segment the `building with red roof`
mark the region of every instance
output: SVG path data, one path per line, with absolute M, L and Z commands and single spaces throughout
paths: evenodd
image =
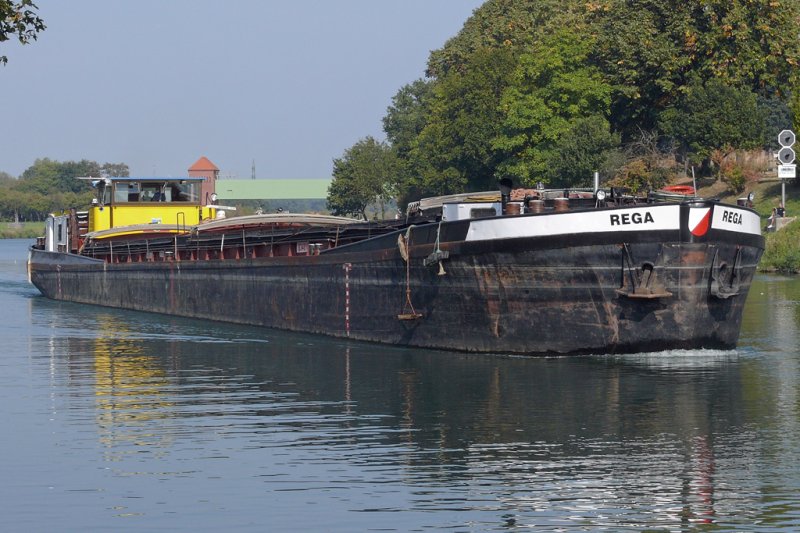
M 219 168 L 205 156 L 202 156 L 193 164 L 189 167 L 188 172 L 189 177 L 201 177 L 205 178 L 201 185 L 201 201 L 206 204 L 210 203 L 210 197 L 216 190 L 216 182 L 219 176 Z

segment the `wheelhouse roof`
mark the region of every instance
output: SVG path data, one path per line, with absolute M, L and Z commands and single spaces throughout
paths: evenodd
M 108 180 L 112 182 L 202 182 L 207 178 L 201 177 L 132 177 L 128 176 L 124 177 L 115 177 L 109 176 L 107 177 L 81 177 L 78 179 L 91 180 Z

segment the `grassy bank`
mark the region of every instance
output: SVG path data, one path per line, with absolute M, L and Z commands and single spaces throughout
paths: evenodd
M 759 271 L 789 273 L 796 273 L 800 272 L 800 222 L 796 221 L 777 232 L 766 234 L 766 248 L 759 267 Z
M 2 222 L 0 225 L 0 238 L 7 239 L 20 238 L 33 239 L 44 234 L 44 222 L 25 222 L 17 224 L 6 222 Z

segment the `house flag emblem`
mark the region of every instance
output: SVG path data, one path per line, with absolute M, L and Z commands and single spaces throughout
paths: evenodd
M 708 230 L 711 216 L 711 207 L 707 207 L 705 208 L 691 208 L 689 212 L 688 222 L 688 226 L 692 235 L 700 237 L 706 234 Z

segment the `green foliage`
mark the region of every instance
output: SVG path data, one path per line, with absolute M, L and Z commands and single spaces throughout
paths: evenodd
M 591 172 L 597 169 L 605 157 L 604 153 L 618 144 L 606 119 L 610 101 L 611 87 L 603 81 L 600 71 L 586 63 L 593 40 L 581 32 L 561 30 L 541 43 L 536 54 L 524 54 L 520 57 L 511 83 L 504 91 L 501 106 L 504 116 L 501 132 L 493 141 L 493 146 L 506 155 L 498 168 L 498 173 L 530 185 L 540 181 L 547 183 L 570 183 L 591 178 Z M 587 140 L 585 156 L 581 156 L 575 149 L 571 137 L 575 135 Z M 573 167 L 572 163 L 584 163 Z M 568 175 L 559 174 L 566 170 Z
M 43 235 L 44 231 L 44 224 L 41 222 L 26 222 L 22 223 L 0 223 L 0 239 L 32 239 Z
M 26 44 L 33 40 L 36 40 L 39 32 L 43 31 L 46 27 L 41 19 L 36 13 L 37 6 L 30 0 L 0 0 L 0 42 L 4 42 L 15 37 L 22 44 Z M 0 63 L 7 64 L 7 56 L 3 55 L 0 58 Z
M 505 48 L 494 49 L 482 48 L 472 54 L 465 71 L 451 70 L 435 84 L 428 118 L 424 127 L 414 142 L 408 160 L 411 177 L 409 181 L 401 185 L 403 190 L 413 189 L 428 194 L 445 194 L 455 192 L 495 189 L 495 171 L 501 157 L 491 144 L 500 131 L 503 115 L 500 108 L 501 96 L 515 69 L 515 58 L 512 52 Z
M 17 222 L 23 220 L 44 220 L 48 213 L 66 208 L 86 205 L 91 201 L 92 195 L 91 187 L 88 181 L 76 179 L 80 176 L 100 176 L 112 169 L 116 175 L 128 176 L 128 166 L 124 164 L 107 163 L 103 165 L 88 160 L 59 162 L 45 158 L 36 160 L 32 166 L 25 170 L 18 180 L 6 175 L 6 179 L 0 179 L 0 218 Z
M 649 129 L 655 126 L 662 111 L 677 104 L 692 79 L 699 79 L 701 83 L 714 80 L 768 97 L 777 96 L 785 97 L 797 83 L 796 67 L 800 58 L 800 43 L 797 39 L 800 3 L 768 0 L 608 0 L 596 3 L 589 18 L 598 35 L 596 58 L 615 91 L 612 107 L 614 127 L 628 134 L 638 127 Z
M 591 115 L 585 118 L 577 118 L 571 121 L 570 129 L 556 141 L 553 152 L 554 156 L 550 158 L 543 180 L 556 187 L 569 186 L 584 187 L 592 185 L 595 170 L 605 176 L 615 175 L 623 163 L 623 156 L 620 146 L 620 135 L 610 131 L 610 126 L 605 117 L 598 115 Z
M 609 182 L 610 186 L 626 188 L 633 193 L 643 193 L 647 191 L 660 189 L 668 183 L 670 176 L 668 172 L 662 168 L 652 168 L 646 158 L 637 158 L 629 161 L 619 170 L 614 179 Z
M 399 156 L 403 157 L 409 154 L 417 137 L 425 127 L 430 110 L 430 103 L 433 96 L 433 86 L 432 82 L 420 79 L 401 88 L 392 99 L 392 105 L 387 109 L 387 113 L 383 120 L 383 128 L 391 145 Z
M 478 50 L 504 48 L 514 53 L 529 51 L 533 48 L 537 36 L 550 34 L 554 29 L 572 26 L 572 20 L 581 18 L 585 2 L 578 0 L 488 0 L 466 21 L 462 30 L 447 42 L 443 48 L 431 52 L 426 73 L 429 77 L 439 79 L 455 71 L 463 72 L 468 69 L 474 55 Z
M 714 79 L 702 84 L 697 80 L 687 88 L 687 94 L 674 106 L 662 113 L 660 124 L 665 133 L 680 142 L 683 150 L 698 161 L 708 158 L 713 150 L 727 146 L 736 149 L 754 149 L 766 143 L 766 109 L 759 106 L 757 95 L 746 88 L 737 88 L 729 86 L 719 79 Z
M 789 129 L 793 122 L 792 114 L 787 101 L 775 97 L 771 98 L 766 98 L 759 95 L 757 104 L 761 115 L 764 119 L 764 133 L 765 137 L 763 145 L 771 151 L 777 151 L 780 147 L 778 140 L 778 136 L 781 131 L 785 129 Z
M 745 189 L 746 178 L 742 168 L 737 166 L 735 166 L 721 175 L 723 181 L 727 183 L 731 191 L 736 194 L 743 192 Z
M 392 100 L 392 104 L 388 109 L 383 121 L 384 130 L 398 161 L 398 173 L 397 178 L 399 199 L 398 204 L 404 205 L 424 194 L 419 187 L 421 180 L 417 179 L 421 173 L 411 158 L 412 150 L 417 143 L 417 139 L 426 125 L 430 114 L 430 108 L 433 98 L 433 82 L 423 80 L 417 80 L 412 83 L 401 88 Z
M 628 134 L 633 134 L 638 128 L 649 130 L 654 127 L 658 114 L 680 91 L 684 75 L 691 70 L 691 66 L 696 57 L 692 27 L 696 2 L 679 0 L 637 0 L 630 2 L 619 0 L 598 3 L 596 8 L 590 11 L 589 18 L 598 35 L 594 57 L 614 90 L 611 109 L 615 128 Z
M 760 169 L 755 165 L 745 159 L 740 161 L 737 153 L 729 149 L 714 150 L 711 155 L 711 159 L 715 166 L 719 178 L 728 185 L 730 192 L 737 195 L 745 191 L 748 182 L 755 183 L 762 175 Z
M 776 271 L 786 273 L 796 273 L 800 272 L 800 246 L 797 245 L 800 240 L 800 222 L 795 221 L 779 231 L 766 234 L 766 248 L 758 268 L 763 271 Z
M 442 48 L 431 53 L 427 66 L 427 78 L 403 87 L 394 98 L 383 123 L 388 139 L 399 161 L 397 178 L 400 203 L 419 196 L 492 189 L 498 177 L 511 177 L 526 185 L 541 181 L 557 186 L 587 185 L 594 169 L 638 189 L 659 186 L 674 173 L 658 161 L 705 160 L 716 150 L 766 148 L 800 111 L 800 39 L 800 1 L 762 0 L 487 0 Z M 720 174 L 735 191 L 750 179 L 747 171 Z M 653 138 L 646 154 L 637 149 L 643 131 Z
M 394 198 L 398 163 L 396 155 L 386 143 L 380 142 L 371 137 L 366 137 L 344 152 L 343 158 L 334 159 L 333 179 L 328 192 L 328 209 L 335 215 L 354 215 L 366 218 L 366 208 L 373 203 L 378 203 L 383 219 L 385 216 L 385 206 Z

